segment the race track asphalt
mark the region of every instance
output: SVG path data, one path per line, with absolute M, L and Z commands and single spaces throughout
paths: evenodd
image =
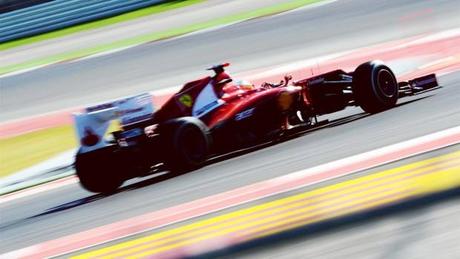
M 460 8 L 459 1 L 420 1 L 414 0 L 386 1 L 343 0 L 313 9 L 305 9 L 287 14 L 255 20 L 214 31 L 173 40 L 149 44 L 111 55 L 83 61 L 53 66 L 12 77 L 2 78 L 2 91 L 8 98 L 2 98 L 2 120 L 33 114 L 137 92 L 175 85 L 199 75 L 205 65 L 228 59 L 236 65 L 231 70 L 235 72 L 316 56 L 389 40 L 459 27 L 460 21 L 455 15 Z M 121 192 L 106 198 L 88 193 L 76 184 L 1 204 L 2 218 L 0 225 L 0 253 L 13 250 L 181 203 L 342 158 L 456 126 L 460 125 L 460 72 L 439 78 L 443 88 L 438 91 L 402 100 L 397 108 L 372 116 L 365 115 L 359 108 L 351 108 L 330 117 L 335 122 L 331 126 L 276 145 L 216 163 L 187 174 L 153 184 L 154 180 L 140 182 L 125 187 Z M 434 207 L 440 210 L 449 210 L 450 202 Z M 450 224 L 446 221 L 438 224 Z
M 11 77 L 0 78 L 2 95 L 0 122 L 60 109 L 78 106 L 145 91 L 180 85 L 187 81 L 206 75 L 205 68 L 212 64 L 228 61 L 233 62 L 230 72 L 237 72 L 329 54 L 387 41 L 460 27 L 460 21 L 457 17 L 457 12 L 460 8 L 460 1 L 440 0 L 435 2 L 410 0 L 390 1 L 340 0 L 321 7 L 292 12 L 287 15 L 263 18 L 234 25 L 227 28 L 167 41 L 155 42 L 114 54 L 77 62 L 56 65 Z

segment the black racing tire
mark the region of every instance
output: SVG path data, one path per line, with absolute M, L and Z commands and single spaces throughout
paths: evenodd
M 371 61 L 360 65 L 355 71 L 354 70 L 352 87 L 355 100 L 360 107 L 365 111 L 369 113 L 377 113 L 391 108 L 395 106 L 399 95 L 399 87 L 395 75 L 389 67 L 378 61 Z
M 106 194 L 111 194 L 117 191 L 117 190 L 123 183 L 123 169 L 115 155 L 113 146 L 86 153 L 78 152 L 76 156 L 75 165 L 76 174 L 80 181 L 81 186 L 90 192 Z
M 210 153 L 211 145 L 211 135 L 206 125 L 199 119 L 192 117 L 183 117 L 174 119 L 160 125 L 160 136 L 164 152 L 163 162 L 170 171 L 174 173 L 180 173 L 192 170 L 201 167 L 207 159 Z

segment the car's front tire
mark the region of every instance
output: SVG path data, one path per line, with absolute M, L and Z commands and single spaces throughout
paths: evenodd
M 397 81 L 395 76 L 391 69 L 379 61 L 372 61 L 360 65 L 353 73 L 353 81 L 352 86 L 354 97 L 358 105 L 365 111 L 369 113 L 377 113 L 391 108 L 395 106 L 398 98 L 399 90 Z

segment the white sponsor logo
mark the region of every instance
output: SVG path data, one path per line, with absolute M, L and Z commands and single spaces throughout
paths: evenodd
M 251 108 L 251 109 L 246 110 L 240 113 L 236 114 L 235 119 L 237 121 L 239 121 L 249 117 L 253 115 L 255 108 Z
M 126 125 L 142 121 L 149 119 L 154 112 L 154 108 L 152 102 L 152 96 L 147 93 L 129 97 L 89 107 L 86 108 L 86 112 L 88 113 L 105 110 L 105 109 L 116 108 L 120 121 L 122 125 Z

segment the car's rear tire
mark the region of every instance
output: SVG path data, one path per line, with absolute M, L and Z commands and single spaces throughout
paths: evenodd
M 180 173 L 186 171 L 192 170 L 201 166 L 207 159 L 209 155 L 211 146 L 211 138 L 209 130 L 205 124 L 199 119 L 192 117 L 184 117 L 180 118 L 174 119 L 160 126 L 160 136 L 162 140 L 164 151 L 164 156 L 163 160 L 166 166 L 171 172 Z
M 391 108 L 395 106 L 398 98 L 399 90 L 397 81 L 395 76 L 389 67 L 378 61 L 370 61 L 359 66 L 353 73 L 353 82 L 352 86 L 355 99 L 358 105 L 365 111 L 369 113 L 377 113 Z
M 106 148 L 86 153 L 77 153 L 75 163 L 76 174 L 80 181 L 81 186 L 91 192 L 109 194 L 116 192 L 118 188 L 122 185 L 123 181 L 122 175 L 123 171 L 122 167 L 114 155 L 113 147 L 108 147 Z

